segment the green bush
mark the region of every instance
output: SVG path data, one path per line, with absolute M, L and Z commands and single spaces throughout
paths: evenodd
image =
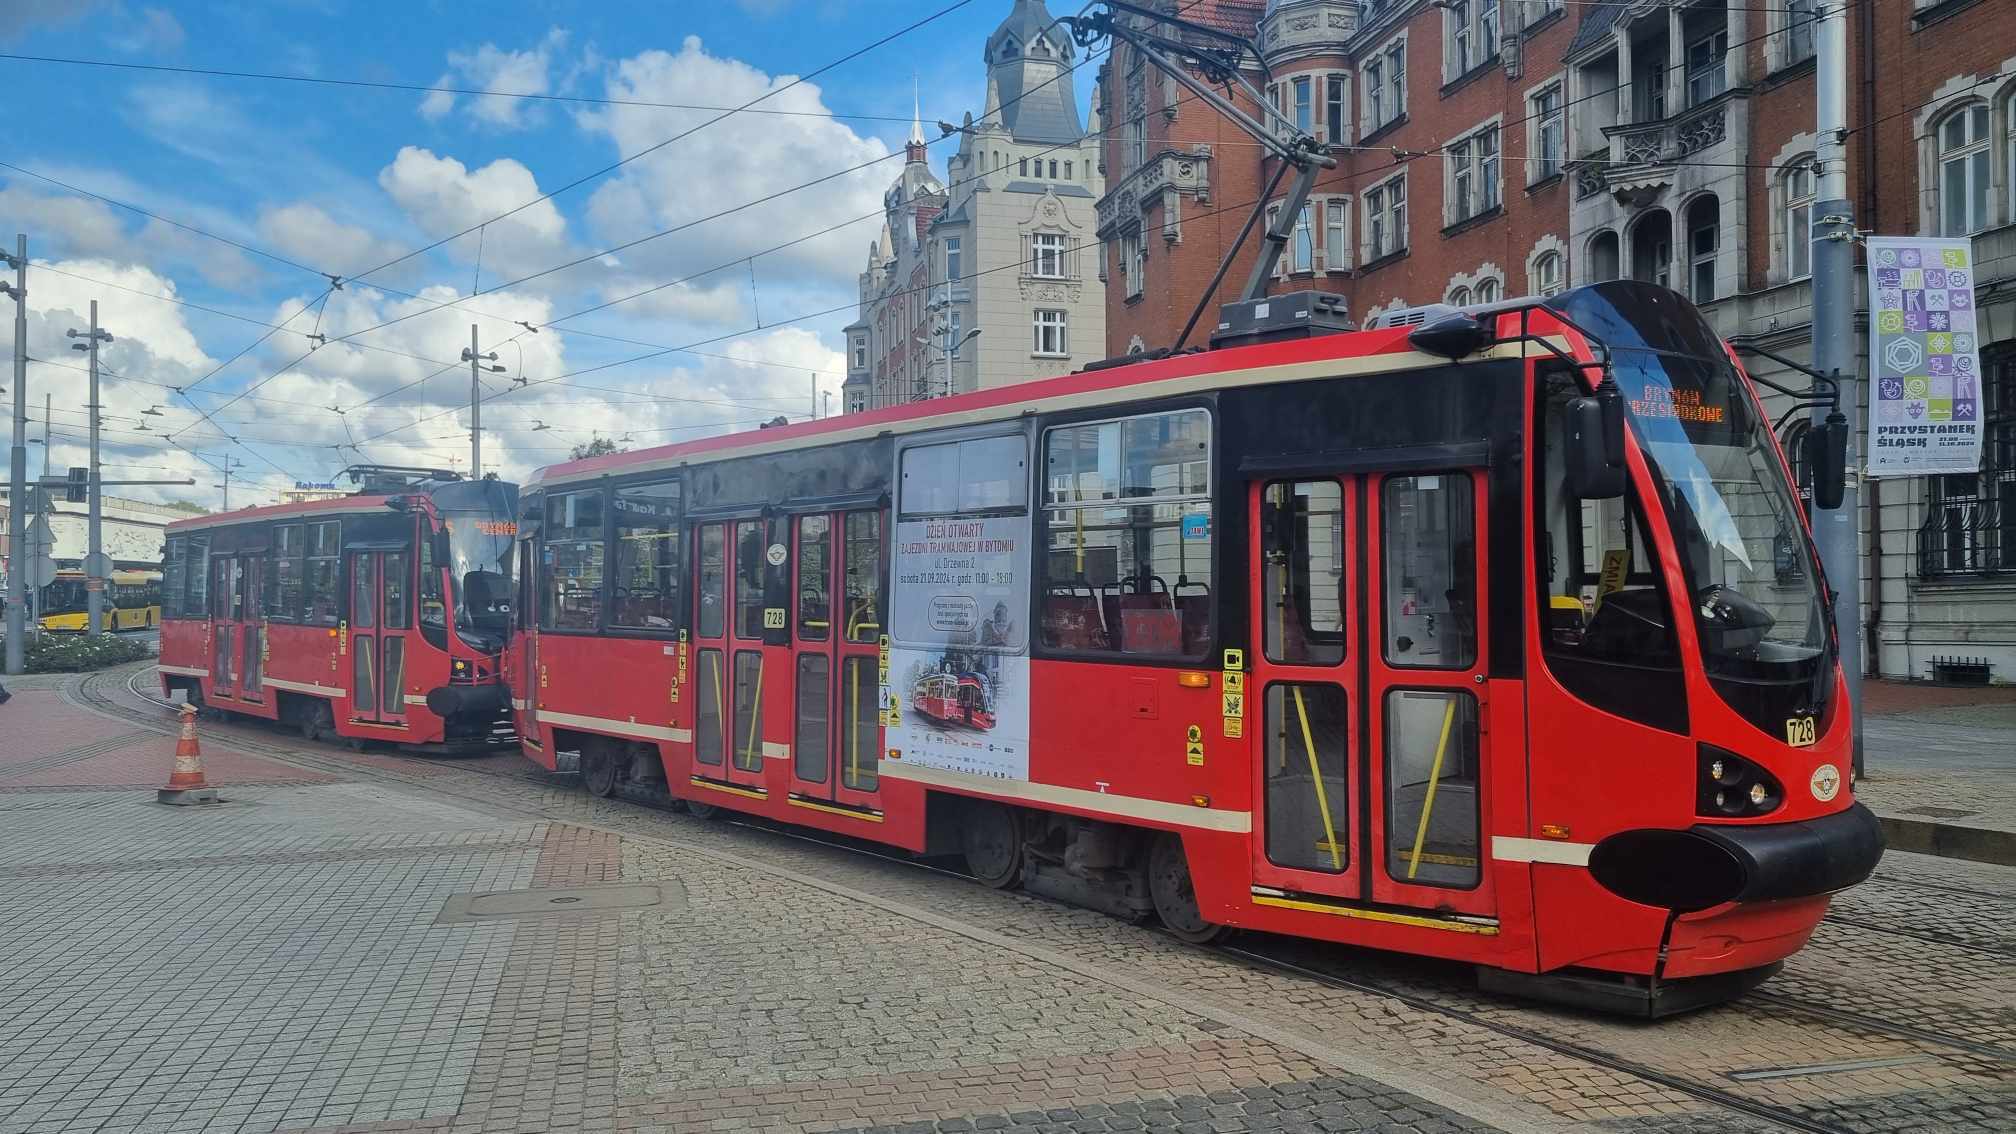
M 153 657 L 153 651 L 145 641 L 109 635 L 92 637 L 79 633 L 43 633 L 38 641 L 29 641 L 24 657 L 26 673 L 76 672 L 97 669 Z

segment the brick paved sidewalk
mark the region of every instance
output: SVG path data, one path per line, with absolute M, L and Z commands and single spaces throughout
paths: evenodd
M 172 766 L 175 740 L 152 729 L 129 726 L 68 702 L 61 690 L 64 679 L 30 679 L 34 684 L 9 685 L 13 698 L 0 708 L 0 792 L 122 788 L 149 790 L 165 784 Z M 213 785 L 285 782 L 326 782 L 330 778 L 234 749 L 211 738 L 203 742 L 204 770 Z
M 205 742 L 213 774 L 235 785 L 218 808 L 167 808 L 151 801 L 173 743 L 37 689 L 0 710 L 0 951 L 0 1134 L 100 1131 L 810 1131 L 848 1128 L 1042 1131 L 1254 1129 L 1442 1133 L 1531 1127 L 1484 1122 L 1185 1008 L 922 918 L 894 916 L 827 887 L 659 840 L 481 810 L 483 805 L 373 779 L 370 764 L 309 760 L 319 771 Z

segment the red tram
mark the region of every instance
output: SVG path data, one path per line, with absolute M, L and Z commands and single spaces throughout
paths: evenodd
M 499 659 L 509 636 L 512 556 L 518 506 L 516 486 L 493 479 L 467 481 L 448 471 L 358 465 L 347 471 L 360 490 L 349 497 L 236 511 L 170 523 L 164 559 L 160 675 L 164 693 L 183 692 L 193 704 L 297 726 L 305 736 L 385 741 L 428 753 L 475 751 L 516 741 Z
M 1473 962 L 1489 986 L 1656 1015 L 1741 993 L 1805 943 L 1834 892 L 1868 876 L 1882 850 L 1875 823 L 1845 782 L 1852 740 L 1829 603 L 1789 471 L 1753 386 L 1692 306 L 1667 290 L 1622 281 L 1381 329 L 1191 353 L 856 415 L 551 466 L 527 486 L 519 531 L 520 627 L 507 662 L 525 752 L 550 770 L 576 752 L 589 791 L 667 791 L 704 816 L 724 807 L 926 853 L 963 852 L 977 877 L 1164 924 L 1193 941 L 1243 927 Z

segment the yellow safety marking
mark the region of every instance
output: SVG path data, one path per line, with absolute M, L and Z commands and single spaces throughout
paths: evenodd
M 1317 801 L 1322 815 L 1325 834 L 1333 864 L 1333 869 L 1342 869 L 1342 861 L 1337 845 L 1333 821 L 1327 803 L 1327 794 L 1321 774 L 1313 741 L 1313 734 L 1306 711 L 1306 707 L 1301 687 L 1297 685 L 1292 687 Z
M 720 651 L 709 651 L 709 658 L 716 695 L 717 709 L 717 723 L 724 733 L 731 729 L 730 719 L 727 715 L 720 664 Z M 709 759 L 709 763 L 716 762 Z
M 760 800 L 767 798 L 767 792 L 763 789 L 734 786 L 695 776 L 690 778 L 690 784 L 718 792 Z
M 759 770 L 762 764 L 755 754 L 758 735 L 761 731 L 760 705 L 763 688 L 763 655 L 758 651 L 758 666 L 751 712 L 750 731 L 746 740 L 742 764 L 745 770 Z
M 1244 694 L 1244 673 L 1237 671 L 1225 671 L 1222 675 L 1223 685 L 1223 692 Z
M 1495 922 L 1459 921 L 1264 895 L 1254 894 L 1251 900 L 1258 905 L 1312 912 L 1398 925 L 1491 936 L 1499 934 L 1499 927 Z
M 1456 703 L 1453 696 L 1448 699 L 1424 804 L 1418 823 L 1407 876 L 1410 880 L 1414 878 L 1421 860 L 1426 831 L 1428 827 L 1451 730 Z
M 842 807 L 802 798 L 794 795 L 786 799 L 788 805 L 847 817 L 880 824 L 885 821 L 882 812 L 863 811 Z
M 1425 852 L 1420 855 L 1420 860 L 1432 864 L 1471 867 L 1476 865 L 1478 860 L 1473 856 L 1441 854 L 1433 852 Z

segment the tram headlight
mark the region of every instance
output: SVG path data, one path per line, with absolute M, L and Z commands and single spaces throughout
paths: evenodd
M 1707 817 L 1746 818 L 1770 813 L 1780 806 L 1784 798 L 1782 787 L 1774 776 L 1758 763 L 1724 750 L 1703 744 L 1699 750 L 1699 776 L 1697 790 L 1697 813 Z

